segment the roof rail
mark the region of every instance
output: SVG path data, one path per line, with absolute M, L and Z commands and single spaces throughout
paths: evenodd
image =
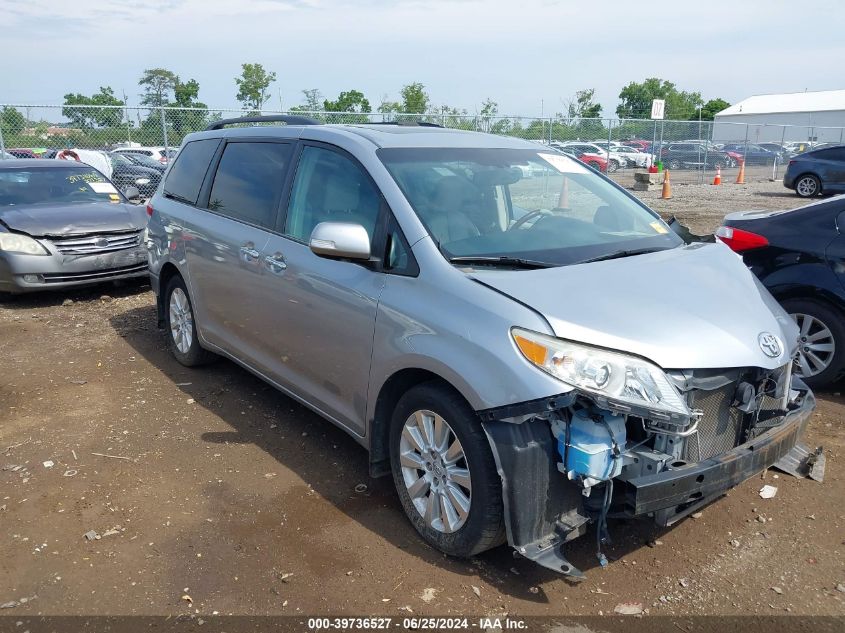
M 246 123 L 284 122 L 289 125 L 321 125 L 321 122 L 311 118 L 303 116 L 291 115 L 253 115 L 219 120 L 212 123 L 206 127 L 206 131 L 218 130 L 228 125 Z
M 435 123 L 424 121 L 383 121 L 377 122 L 368 122 L 367 125 L 385 125 L 408 126 L 443 128 L 444 126 Z

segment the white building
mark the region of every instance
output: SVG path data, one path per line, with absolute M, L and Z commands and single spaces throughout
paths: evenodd
M 729 107 L 715 115 L 712 137 L 714 141 L 726 141 L 742 142 L 747 138 L 749 142 L 813 141 L 826 142 L 845 142 L 845 90 L 822 91 L 763 95 L 752 96 Z

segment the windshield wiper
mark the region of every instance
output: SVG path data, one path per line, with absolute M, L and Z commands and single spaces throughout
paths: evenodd
M 582 264 L 615 259 L 651 253 L 658 252 L 671 249 L 663 248 L 653 248 L 632 249 L 616 251 L 611 253 L 575 262 L 572 265 Z
M 504 256 L 459 256 L 448 259 L 450 263 L 456 264 L 500 266 L 507 266 L 528 269 L 548 268 L 558 266 L 558 264 L 527 259 Z

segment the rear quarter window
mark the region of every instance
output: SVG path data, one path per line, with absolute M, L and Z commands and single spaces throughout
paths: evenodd
M 202 184 L 211 161 L 219 145 L 219 139 L 207 139 L 191 142 L 185 145 L 178 155 L 167 177 L 164 187 L 164 194 L 189 204 L 196 205 Z

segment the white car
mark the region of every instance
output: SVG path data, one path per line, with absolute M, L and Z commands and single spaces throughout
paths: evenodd
M 597 154 L 608 160 L 608 172 L 614 172 L 619 168 L 623 168 L 627 167 L 629 162 L 623 154 L 613 149 L 609 152 L 604 148 L 594 143 L 577 141 L 565 141 L 556 144 L 560 147 L 572 148 L 578 155 L 585 153 Z
M 617 154 L 625 158 L 629 165 L 641 168 L 648 168 L 654 161 L 654 156 L 649 153 L 640 151 L 635 148 L 619 144 L 611 143 L 609 146 L 611 154 Z M 607 150 L 608 144 L 606 141 L 603 143 L 593 143 Z
M 140 146 L 138 147 L 123 147 L 113 150 L 114 153 L 127 154 L 144 155 L 152 158 L 163 164 L 167 164 L 169 160 L 175 157 L 178 152 L 178 148 L 167 148 L 159 146 L 153 147 L 148 147 Z

